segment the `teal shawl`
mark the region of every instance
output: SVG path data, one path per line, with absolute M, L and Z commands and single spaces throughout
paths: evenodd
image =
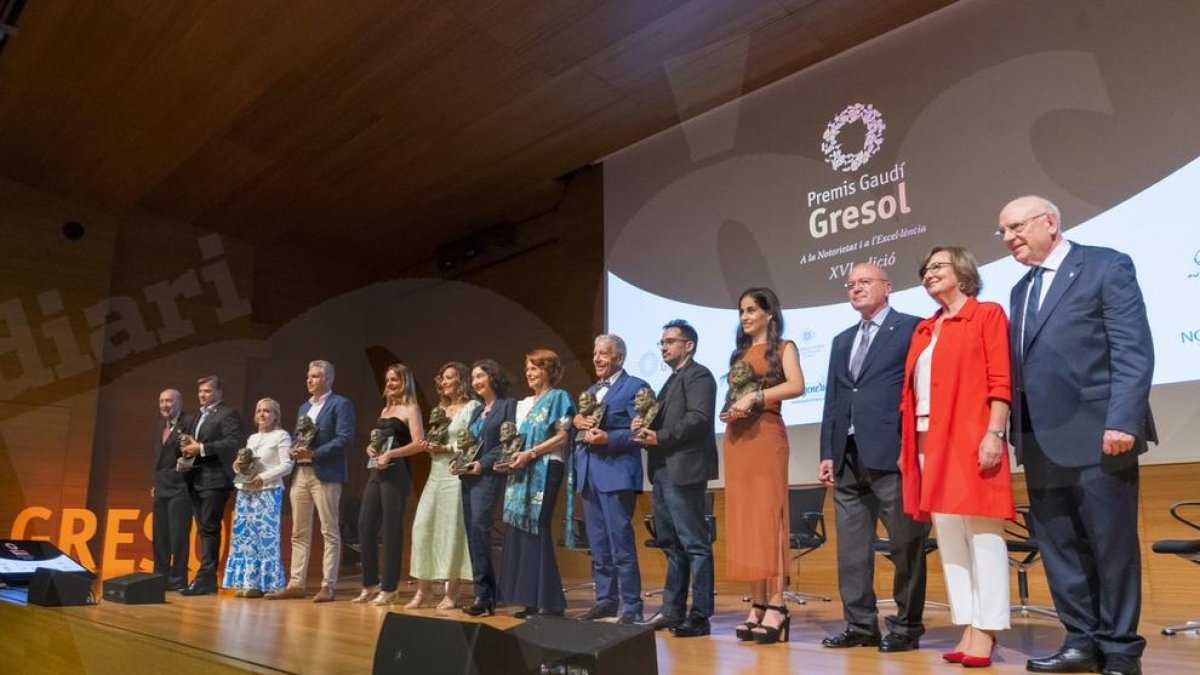
M 536 459 L 521 470 L 510 470 L 505 491 L 503 521 L 509 525 L 533 534 L 539 534 L 538 522 L 542 506 L 550 455 L 546 454 Z M 530 449 L 556 434 L 561 418 L 574 416 L 574 407 L 570 397 L 564 390 L 553 389 L 548 391 L 539 399 L 519 425 L 518 430 L 525 440 L 525 448 Z

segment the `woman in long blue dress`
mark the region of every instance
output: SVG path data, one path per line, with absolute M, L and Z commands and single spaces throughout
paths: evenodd
M 562 375 L 561 360 L 552 350 L 538 349 L 526 354 L 525 371 L 526 382 L 534 394 L 517 403 L 516 420 L 519 434 L 524 438 L 524 450 L 516 454 L 508 466 L 498 465 L 494 467 L 508 472 L 504 503 L 504 521 L 507 525 L 504 546 L 504 560 L 500 578 L 500 598 L 506 604 L 523 606 L 514 616 L 521 619 L 536 613 L 561 616 L 566 607 L 561 578 L 555 557 L 552 529 L 554 507 L 565 472 L 565 454 L 568 420 L 575 414 L 571 397 L 563 390 L 553 388 Z
M 274 399 L 264 398 L 257 402 L 254 417 L 258 431 L 249 438 L 246 445 L 252 452 L 254 458 L 248 463 L 235 462 L 237 496 L 235 502 L 230 549 L 224 573 L 223 587 L 237 589 L 237 597 L 262 597 L 266 592 L 277 591 L 285 586 L 288 577 L 281 560 L 281 521 L 283 478 L 291 473 L 294 464 L 289 454 L 292 443 L 288 432 L 279 428 L 280 406 Z

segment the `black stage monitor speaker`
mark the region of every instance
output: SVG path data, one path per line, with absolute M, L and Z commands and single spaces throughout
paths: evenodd
M 553 617 L 535 616 L 509 631 L 519 641 L 528 673 L 541 673 L 547 675 L 658 675 L 657 656 L 654 632 L 650 627 L 579 621 Z
M 166 584 L 166 578 L 163 574 L 138 572 L 107 580 L 103 584 L 103 600 L 125 604 L 153 604 L 165 602 Z
M 376 647 L 373 670 L 376 675 L 389 674 L 440 675 L 522 675 L 527 672 L 516 642 L 511 635 L 483 623 L 468 622 L 412 616 L 389 612 L 382 627 Z
M 29 583 L 28 603 L 50 607 L 87 605 L 91 594 L 92 579 L 90 575 L 37 567 Z

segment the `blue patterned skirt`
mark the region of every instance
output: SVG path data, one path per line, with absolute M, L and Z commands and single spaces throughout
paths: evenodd
M 264 592 L 282 589 L 287 581 L 287 574 L 283 566 L 281 555 L 281 517 L 283 488 L 275 488 L 261 491 L 238 490 L 234 509 L 232 538 L 222 585 L 227 588 L 240 589 L 256 589 Z

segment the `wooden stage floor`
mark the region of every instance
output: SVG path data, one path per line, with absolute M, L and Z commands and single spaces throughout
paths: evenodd
M 316 605 L 306 600 L 276 601 L 236 598 L 229 594 L 192 598 L 169 594 L 168 604 L 135 606 L 108 603 L 87 607 L 63 608 L 24 607 L 0 602 L 0 659 L 5 673 L 75 673 L 132 675 L 138 673 L 343 673 L 370 673 L 377 634 L 387 610 L 348 602 L 355 592 L 348 583 L 339 592 L 339 602 Z M 943 609 L 927 610 L 928 630 L 919 651 L 885 656 L 872 649 L 830 650 L 819 645 L 824 636 L 842 629 L 840 603 L 811 601 L 805 606 L 793 606 L 793 640 L 788 644 L 761 646 L 736 641 L 731 630 L 745 613 L 740 586 L 720 585 L 713 636 L 681 640 L 659 632 L 657 642 L 659 672 L 665 675 L 734 674 L 771 674 L 788 672 L 870 674 L 953 672 L 961 668 L 941 662 L 939 653 L 952 647 L 958 632 Z M 1188 633 L 1166 638 L 1158 632 L 1163 625 L 1200 616 L 1200 604 L 1185 597 L 1186 604 L 1145 606 L 1141 630 L 1150 643 L 1143 663 L 1146 673 L 1200 673 L 1200 636 Z M 992 672 L 1023 672 L 1028 655 L 1048 653 L 1059 645 L 1063 632 L 1054 619 L 1014 617 L 1013 629 L 1002 637 Z M 582 612 L 590 605 L 588 591 L 570 592 L 571 612 Z M 519 623 L 503 607 L 497 616 L 484 621 L 502 629 Z M 460 612 L 425 609 L 414 612 L 424 616 L 471 620 Z M 658 607 L 655 599 L 648 600 L 647 610 Z M 933 599 L 941 596 L 940 589 L 930 589 Z

